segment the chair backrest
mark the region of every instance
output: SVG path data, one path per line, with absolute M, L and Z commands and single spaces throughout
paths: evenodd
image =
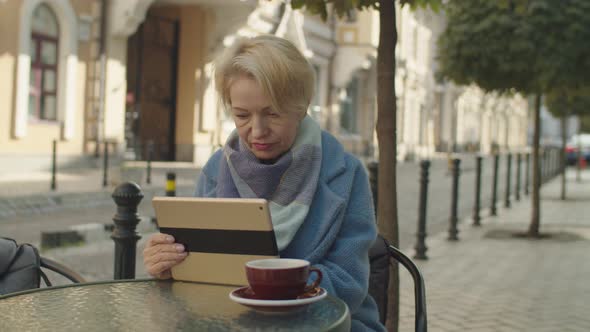
M 59 274 L 63 276 L 74 283 L 79 283 L 86 282 L 84 278 L 81 275 L 67 267 L 53 260 L 46 257 L 40 257 L 40 267 L 50 270 Z M 41 272 L 41 276 L 48 287 L 53 285 L 52 284 L 47 277 L 45 273 Z
M 422 274 L 412 260 L 396 248 L 388 244 L 386 240 L 380 235 L 369 252 L 371 268 L 371 274 L 369 284 L 369 292 L 377 303 L 379 310 L 381 323 L 385 324 L 387 317 L 387 301 L 389 281 L 389 263 L 391 258 L 400 263 L 408 270 L 412 277 L 414 282 L 415 304 L 415 331 L 420 332 L 427 332 L 427 319 L 425 289 L 424 280 Z

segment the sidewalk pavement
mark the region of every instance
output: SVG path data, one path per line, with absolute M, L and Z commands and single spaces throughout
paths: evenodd
M 51 172 L 45 171 L 10 174 L 0 174 L 0 219 L 8 217 L 59 211 L 63 209 L 95 207 L 113 203 L 111 195 L 118 184 L 128 181 L 134 182 L 141 186 L 142 190 L 146 196 L 161 195 L 165 194 L 166 172 L 175 172 L 177 192 L 184 194 L 192 194 L 200 170 L 191 163 L 175 162 L 152 162 L 151 169 L 150 184 L 147 183 L 147 166 L 145 162 L 124 162 L 117 166 L 111 166 L 107 173 L 107 185 L 103 187 L 104 171 L 99 167 L 91 167 L 60 170 L 56 175 L 56 190 L 51 190 Z
M 429 260 L 425 261 L 416 261 L 425 278 L 429 330 L 438 332 L 455 331 L 544 331 L 549 332 L 590 331 L 590 285 L 588 277 L 590 273 L 590 170 L 583 173 L 581 184 L 575 181 L 575 171 L 568 172 L 567 201 L 560 201 L 561 178 L 555 178 L 542 187 L 541 199 L 541 232 L 553 236 L 545 239 L 529 239 L 513 237 L 514 233 L 527 231 L 530 218 L 530 200 L 528 196 L 508 209 L 498 210 L 498 216 L 485 218 L 481 227 L 475 227 L 465 220 L 460 226 L 459 241 L 453 242 L 446 240 L 447 234 L 441 234 L 427 239 Z M 400 331 L 411 331 L 414 325 L 413 284 L 411 277 L 402 267 L 400 271 L 401 287 Z M 407 254 L 414 255 L 414 250 L 406 250 Z

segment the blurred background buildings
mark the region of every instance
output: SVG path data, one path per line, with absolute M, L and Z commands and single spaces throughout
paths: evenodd
M 317 71 L 317 91 L 309 112 L 324 128 L 338 137 L 348 150 L 363 158 L 376 158 L 376 66 L 379 14 L 371 11 L 352 12 L 344 19 L 330 18 L 325 22 L 316 16 L 293 10 L 282 1 L 227 0 L 0 0 L 0 172 L 15 172 L 49 169 L 52 140 L 58 140 L 61 165 L 85 165 L 101 154 L 105 141 L 122 159 L 145 160 L 151 152 L 153 160 L 190 162 L 199 168 L 224 141 L 234 125 L 218 103 L 212 84 L 212 61 L 238 36 L 273 34 L 287 38 L 298 46 Z M 484 93 L 475 86 L 463 87 L 436 80 L 436 42 L 445 25 L 444 13 L 398 8 L 398 33 L 396 85 L 398 108 L 398 160 L 413 160 L 443 156 L 450 152 L 491 152 L 495 150 L 516 150 L 525 148 L 530 140 L 529 103 L 524 95 L 502 96 Z M 558 143 L 560 134 L 559 124 L 545 111 L 543 133 L 545 142 Z M 572 133 L 578 129 L 575 119 L 569 124 Z

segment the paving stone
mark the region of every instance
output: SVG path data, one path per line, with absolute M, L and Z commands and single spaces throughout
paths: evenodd
M 554 180 L 543 187 L 541 231 L 556 234 L 555 238 L 538 240 L 508 237 L 500 238 L 489 238 L 486 233 L 493 231 L 512 233 L 527 230 L 530 216 L 530 203 L 528 198 L 513 203 L 513 208 L 501 210 L 498 217 L 485 219 L 482 228 L 463 227 L 460 234 L 461 240 L 450 244 L 443 235 L 428 241 L 430 260 L 417 263 L 425 277 L 430 330 L 473 331 L 590 331 L 590 284 L 586 280 L 590 272 L 590 264 L 586 263 L 590 254 L 590 221 L 588 217 L 590 201 L 590 173 L 586 170 L 583 182 L 578 184 L 570 178 L 568 185 L 568 201 L 557 200 L 560 187 L 559 181 Z M 402 292 L 413 287 L 410 279 L 402 275 Z

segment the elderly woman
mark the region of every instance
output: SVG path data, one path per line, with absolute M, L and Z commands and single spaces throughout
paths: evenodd
M 328 133 L 323 131 L 306 113 L 313 95 L 315 78 L 313 69 L 296 47 L 286 40 L 272 36 L 260 36 L 255 38 L 239 40 L 218 59 L 215 69 L 216 90 L 234 120 L 236 129 L 229 137 L 224 147 L 213 155 L 203 169 L 197 185 L 196 197 L 222 197 L 263 198 L 269 201 L 273 225 L 281 257 L 306 259 L 323 272 L 322 287 L 347 303 L 352 314 L 352 331 L 382 331 L 375 302 L 368 294 L 369 268 L 368 252 L 377 235 L 372 200 L 366 173 L 360 161 L 345 151 L 340 143 Z M 171 235 L 157 234 L 150 238 L 144 251 L 144 262 L 147 272 L 158 278 L 170 278 L 170 268 L 186 258 L 183 246 L 175 243 Z

